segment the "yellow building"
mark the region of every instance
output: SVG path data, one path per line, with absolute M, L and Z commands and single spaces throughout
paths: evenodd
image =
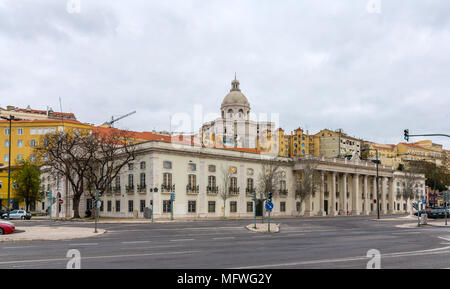
M 13 121 L 11 125 L 12 131 L 9 131 L 9 121 L 5 120 L 0 120 L 0 205 L 7 206 L 8 178 L 9 146 L 11 145 L 11 168 L 14 168 L 22 160 L 26 160 L 35 161 L 36 157 L 33 149 L 38 145 L 41 137 L 46 134 L 69 129 L 87 129 L 91 130 L 92 126 L 88 124 L 84 124 L 78 121 L 74 120 L 48 119 L 40 119 L 38 120 L 27 120 Z M 11 183 L 10 198 L 15 199 L 15 192 Z M 23 206 L 23 202 L 19 201 L 12 206 L 16 208 Z M 11 134 L 11 144 L 9 142 L 10 132 Z
M 439 166 L 443 165 L 444 152 L 441 145 L 432 144 L 432 141 L 423 141 L 415 143 L 399 143 L 397 146 L 397 156 L 404 162 L 415 160 L 422 160 L 432 162 Z
M 291 132 L 290 141 L 290 156 L 302 156 L 311 154 L 316 155 L 320 151 L 318 146 L 315 146 L 314 140 L 317 139 L 313 136 L 309 135 L 309 132 L 304 133 L 303 129 L 299 128 Z
M 378 158 L 383 165 L 388 166 L 392 166 L 397 167 L 401 160 L 397 156 L 397 146 L 392 144 L 381 144 L 370 142 L 363 142 L 363 147 L 362 158 L 375 160 L 377 156 L 376 155 L 378 150 Z
M 280 156 L 289 157 L 289 135 L 285 135 L 283 129 L 280 128 L 274 132 L 267 130 L 263 131 L 257 139 L 257 150 L 263 153 L 268 153 Z
M 328 157 L 346 157 L 351 156 L 357 158 L 359 158 L 361 154 L 362 142 L 361 140 L 347 135 L 341 129 L 334 131 L 328 129 L 324 129 L 314 135 L 318 140 L 312 142 L 315 144 L 315 150 L 319 149 L 319 153 L 315 153 L 315 155 L 320 155 Z

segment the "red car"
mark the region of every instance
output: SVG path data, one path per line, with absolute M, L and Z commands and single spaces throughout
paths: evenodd
M 15 226 L 7 223 L 0 222 L 0 235 L 6 234 L 10 234 L 14 232 L 15 230 Z

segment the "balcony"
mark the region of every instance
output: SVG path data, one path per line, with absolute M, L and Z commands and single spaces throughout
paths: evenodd
M 237 187 L 229 187 L 229 195 L 239 195 L 239 188 Z
M 286 189 L 282 190 L 279 191 L 279 196 L 282 197 L 287 197 L 288 195 L 288 190 Z
M 162 184 L 161 187 L 161 192 L 164 193 L 174 193 L 175 191 L 175 184 L 171 185 L 172 184 L 166 185 Z
M 218 186 L 207 186 L 206 188 L 207 194 L 212 195 L 217 195 L 218 193 Z
M 113 193 L 117 195 L 120 195 L 121 193 L 121 187 L 120 186 L 118 187 L 113 187 Z
M 246 195 L 250 196 L 254 196 L 255 192 L 256 192 L 255 188 L 251 187 L 252 188 L 246 188 Z
M 129 194 L 133 194 L 134 192 L 134 185 L 130 185 L 132 186 L 126 186 L 126 192 Z
M 199 192 L 199 185 L 195 186 L 187 185 L 186 188 L 186 193 L 189 194 L 198 194 Z
M 140 185 L 137 185 L 137 191 L 140 193 L 146 193 L 146 185 L 144 184 Z

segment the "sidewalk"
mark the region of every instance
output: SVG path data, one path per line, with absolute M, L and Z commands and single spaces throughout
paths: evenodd
M 32 241 L 57 240 L 67 240 L 74 239 L 85 238 L 103 235 L 107 231 L 102 229 L 98 229 L 98 233 L 94 233 L 94 228 L 68 227 L 61 227 L 35 226 L 31 227 L 19 226 L 13 234 L 4 235 L 0 235 L 0 242 L 9 242 Z

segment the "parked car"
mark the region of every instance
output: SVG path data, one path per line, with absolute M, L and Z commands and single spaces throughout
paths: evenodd
M 9 215 L 10 219 L 16 219 L 29 220 L 31 219 L 31 215 L 30 213 L 25 211 L 26 210 L 12 210 Z M 8 213 L 2 215 L 3 220 L 8 218 Z
M 14 232 L 15 231 L 15 227 L 16 226 L 5 223 L 0 223 L 0 235 L 6 234 L 10 234 Z
M 8 224 L 14 226 L 15 226 L 14 223 L 8 221 L 2 220 L 0 220 L 0 223 L 3 223 Z
M 445 218 L 445 209 L 443 208 L 434 208 L 432 209 L 421 210 L 420 213 L 423 214 L 427 213 L 428 218 L 434 219 L 441 218 Z M 447 217 L 449 217 L 450 219 L 450 209 L 447 209 Z M 417 216 L 417 212 L 413 215 Z

